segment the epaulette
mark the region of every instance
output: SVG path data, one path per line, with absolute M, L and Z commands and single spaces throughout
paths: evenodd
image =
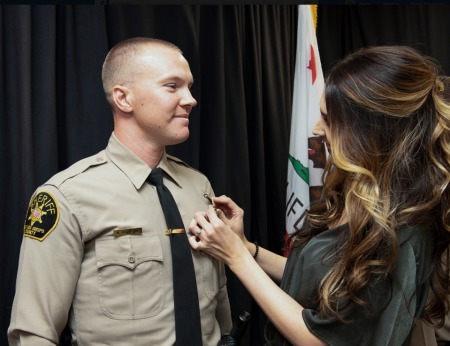
M 64 181 L 80 174 L 92 167 L 101 165 L 109 161 L 104 149 L 97 154 L 80 160 L 73 164 L 69 167 L 62 171 L 56 174 L 47 181 L 44 185 L 60 186 Z
M 167 160 L 172 161 L 179 164 L 184 165 L 184 166 L 193 170 L 203 175 L 205 174 L 203 173 L 197 169 L 191 166 L 182 160 L 177 157 L 170 155 L 166 153 Z
M 190 167 L 187 163 L 177 157 L 167 154 L 166 155 L 167 159 L 184 165 L 188 167 Z

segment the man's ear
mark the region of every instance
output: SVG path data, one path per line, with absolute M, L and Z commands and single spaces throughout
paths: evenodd
M 131 93 L 129 89 L 125 87 L 120 85 L 115 85 L 112 92 L 113 100 L 117 108 L 121 110 L 122 112 L 126 113 L 130 113 L 133 109 L 131 102 Z

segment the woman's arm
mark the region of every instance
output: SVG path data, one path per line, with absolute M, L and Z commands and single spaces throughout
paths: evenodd
M 280 284 L 284 270 L 287 260 L 287 258 L 274 253 L 259 246 L 257 257 L 255 259 L 258 264 L 271 279 Z M 246 247 L 249 252 L 254 256 L 256 252 L 256 245 L 253 243 L 247 241 Z
M 280 280 L 286 263 L 286 259 L 267 250 L 261 248 L 257 258 L 258 264 L 253 258 L 255 245 L 243 239 L 243 230 L 237 229 L 236 234 L 229 226 L 231 220 L 237 224 L 239 218 L 233 219 L 227 208 L 224 212 L 222 205 L 218 214 L 211 206 L 206 213 L 196 213 L 190 225 L 190 232 L 196 236 L 189 239 L 192 247 L 196 250 L 203 251 L 224 262 L 232 270 L 281 334 L 294 345 L 321 346 L 326 344 L 310 332 L 306 326 L 302 317 L 303 307 L 279 287 L 270 277 Z M 228 206 L 235 207 L 228 203 Z M 269 277 L 265 271 L 271 276 Z
M 239 259 L 234 260 L 229 266 L 271 321 L 277 330 L 293 345 L 298 345 L 313 346 L 318 345 L 322 346 L 327 344 L 312 334 L 306 326 L 302 316 L 303 307 L 272 281 L 256 263 L 251 256 L 247 255 Z

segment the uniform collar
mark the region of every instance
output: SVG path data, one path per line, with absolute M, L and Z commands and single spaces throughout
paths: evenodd
M 152 169 L 142 160 L 121 143 L 117 138 L 113 132 L 107 145 L 106 152 L 108 157 L 130 180 L 137 189 L 140 189 L 145 182 Z M 166 153 L 164 150 L 163 156 L 157 167 L 162 168 L 167 175 L 179 186 L 180 185 L 176 178 L 175 171 L 173 164 L 168 158 Z
M 174 158 L 168 155 L 167 154 L 165 150 L 164 152 L 160 162 L 157 167 L 160 167 L 174 183 L 180 187 L 182 187 L 181 186 L 176 177 L 177 177 L 176 170 L 176 166 L 174 163 Z

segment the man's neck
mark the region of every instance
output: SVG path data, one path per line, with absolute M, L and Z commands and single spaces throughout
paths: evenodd
M 117 139 L 125 146 L 137 156 L 145 162 L 146 162 L 149 167 L 154 168 L 158 165 L 164 153 L 165 147 L 157 147 L 153 144 L 141 139 L 141 137 L 129 132 L 125 131 L 115 128 L 114 133 Z

